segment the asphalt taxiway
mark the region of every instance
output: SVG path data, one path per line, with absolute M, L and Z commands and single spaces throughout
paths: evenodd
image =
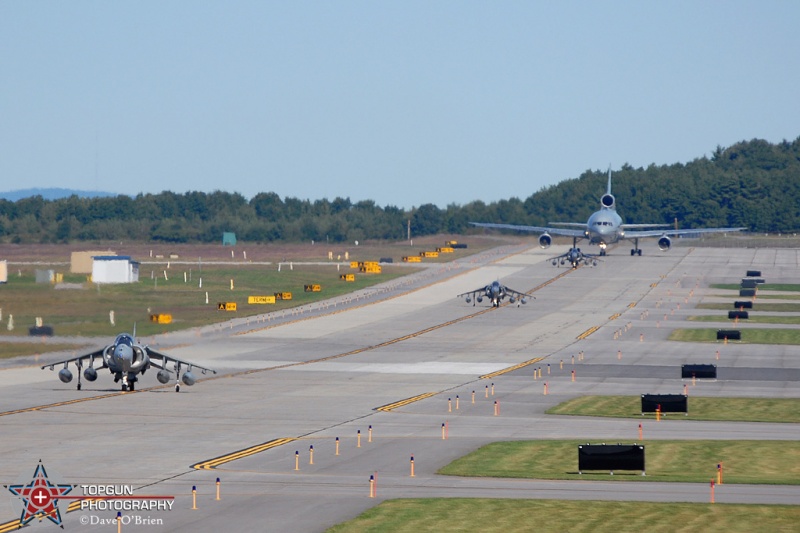
M 364 294 L 263 320 L 239 319 L 225 325 L 154 339 L 164 351 L 217 369 L 220 373 L 176 394 L 145 375 L 136 393 L 119 393 L 107 375 L 80 391 L 24 360 L 8 363 L 0 371 L 0 477 L 5 485 L 30 479 L 40 459 L 63 483 L 131 485 L 136 495 L 175 496 L 172 511 L 126 513 L 151 520 L 145 524 L 127 523 L 125 531 L 317 531 L 353 517 L 386 498 L 470 496 L 527 498 L 616 499 L 639 501 L 708 501 L 705 484 L 607 483 L 450 478 L 434 474 L 438 468 L 486 443 L 502 439 L 573 438 L 594 442 L 636 441 L 638 420 L 546 416 L 544 410 L 571 397 L 588 394 L 680 393 L 687 384 L 693 395 L 799 398 L 800 347 L 668 342 L 666 337 L 674 327 L 698 327 L 685 320 L 699 301 L 737 297 L 734 292 L 708 288 L 710 283 L 737 283 L 747 270 L 758 269 L 769 282 L 797 282 L 798 257 L 794 250 L 676 248 L 665 254 L 648 247 L 641 258 L 615 251 L 596 267 L 573 270 L 553 268 L 546 260 L 560 250 L 508 248 L 457 264 L 435 268 Z M 750 439 L 797 440 L 797 424 L 711 423 L 669 419 L 646 427 L 649 439 Z M 800 502 L 800 487 L 728 485 L 717 491 L 717 502 L 788 503 Z M 454 296 L 497 280 L 536 297 L 525 305 L 506 305 L 498 309 L 465 303 Z M 117 516 L 114 511 L 66 511 L 61 503 L 65 530 L 108 531 L 94 519 Z M 692 385 L 679 378 L 681 363 L 715 363 L 721 378 Z M 17 518 L 10 494 L 0 501 L 0 523 Z M 719 328 L 731 327 L 722 311 Z M 414 456 L 415 476 L 410 476 L 410 456 Z M 216 478 L 220 478 L 220 500 L 216 499 Z M 532 377 L 542 367 L 543 379 Z

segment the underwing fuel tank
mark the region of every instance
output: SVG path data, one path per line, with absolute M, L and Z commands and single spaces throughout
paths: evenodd
M 71 371 L 66 368 L 64 368 L 59 371 L 58 376 L 60 380 L 64 383 L 68 383 L 71 382 L 73 377 Z

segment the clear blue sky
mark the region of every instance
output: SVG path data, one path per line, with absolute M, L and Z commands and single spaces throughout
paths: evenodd
M 49 186 L 127 194 L 225 190 L 250 198 L 260 191 L 313 200 L 338 196 L 407 208 L 433 202 L 439 206 L 517 197 L 523 199 L 542 188 L 593 169 L 685 163 L 741 140 L 760 138 L 774 143 L 800 137 L 800 3 L 787 0 L 747 1 L 359 1 L 53 1 L 5 0 L 0 3 L 0 191 Z

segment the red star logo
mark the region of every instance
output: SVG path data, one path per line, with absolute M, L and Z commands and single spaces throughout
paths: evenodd
M 63 528 L 61 516 L 58 506 L 58 499 L 71 491 L 75 486 L 66 484 L 54 484 L 49 481 L 43 464 L 40 462 L 35 470 L 33 478 L 29 484 L 7 486 L 9 491 L 23 500 L 23 511 L 20 517 L 20 527 L 25 525 L 38 516 L 40 520 L 45 517 Z

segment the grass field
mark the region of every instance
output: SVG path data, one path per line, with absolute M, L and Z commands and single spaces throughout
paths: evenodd
M 49 352 L 75 350 L 86 348 L 87 345 L 80 344 L 58 343 L 40 343 L 1 343 L 2 349 L 0 352 L 0 359 L 5 359 L 14 357 L 35 355 Z
M 443 531 L 467 531 L 485 533 L 537 532 L 550 533 L 576 533 L 637 532 L 670 533 L 718 530 L 730 533 L 772 532 L 797 531 L 797 525 L 800 520 L 800 506 L 788 505 L 745 505 L 682 503 L 657 503 L 590 501 L 440 498 L 388 500 L 352 520 L 328 529 L 328 533 L 382 533 L 388 531 L 395 533 L 437 533 Z
M 757 284 L 758 292 L 765 291 L 797 292 L 800 292 L 800 284 L 772 284 L 767 283 L 763 284 Z M 710 287 L 717 289 L 734 290 L 738 291 L 741 287 L 741 284 L 711 284 Z
M 401 267 L 384 267 L 382 274 L 356 274 L 355 283 L 339 280 L 339 274 L 358 272 L 347 268 L 337 269 L 336 265 L 296 265 L 291 270 L 287 264 L 279 273 L 276 266 L 241 264 L 235 265 L 203 265 L 201 269 L 180 265 L 169 268 L 166 280 L 163 269 L 150 278 L 151 269 L 143 267 L 139 283 L 98 285 L 86 282 L 85 276 L 65 276 L 64 282 L 81 283 L 81 288 L 60 290 L 49 284 L 36 283 L 32 275 L 12 276 L 2 290 L 4 323 L 12 314 L 16 330 L 0 329 L 0 335 L 27 335 L 27 327 L 35 325 L 35 317 L 42 317 L 45 325 L 53 326 L 56 335 L 79 336 L 113 336 L 123 330 L 131 331 L 135 322 L 138 334 L 143 336 L 210 324 L 237 317 L 244 317 L 307 304 L 320 299 L 333 297 L 408 274 L 412 269 Z M 277 292 L 292 292 L 292 300 L 266 305 L 248 305 L 248 295 L 273 295 Z M 150 314 L 171 314 L 174 320 L 169 324 L 156 324 L 149 321 Z M 217 311 L 217 302 L 236 302 L 236 312 Z M 321 284 L 322 292 L 304 292 L 304 284 Z M 110 323 L 110 313 L 113 309 L 116 326 Z
M 447 531 L 492 533 L 527 532 L 533 531 L 547 533 L 604 533 L 629 532 L 672 533 L 716 530 L 735 533 L 766 532 L 794 532 L 800 519 L 800 506 L 772 505 L 751 505 L 588 501 L 495 499 L 402 499 L 386 501 L 364 513 L 355 519 L 328 529 L 328 533 L 383 533 L 436 533 Z
M 765 296 L 761 296 L 758 302 L 754 303 L 752 309 L 745 309 L 751 311 L 788 312 L 800 312 L 800 304 L 796 303 L 764 303 L 763 300 L 768 298 Z M 718 310 L 725 310 L 723 311 L 736 310 L 733 306 L 733 302 L 729 303 L 701 303 L 696 306 L 697 309 Z M 774 295 L 774 298 L 779 299 L 784 295 Z
M 800 324 L 800 316 L 788 315 L 757 315 L 749 314 L 749 318 L 745 319 L 740 319 L 740 322 L 745 323 L 776 324 Z M 709 315 L 699 315 L 687 317 L 687 320 L 701 322 L 724 322 L 729 321 L 733 324 L 732 320 L 727 318 L 727 314 L 715 316 Z
M 666 419 L 721 421 L 800 423 L 800 399 L 790 398 L 715 398 L 690 396 L 688 402 L 689 414 L 669 413 Z M 641 396 L 584 396 L 566 401 L 547 410 L 547 414 L 628 418 L 634 418 L 640 420 L 652 420 L 656 417 L 652 412 L 641 416 Z
M 742 339 L 738 340 L 728 341 L 733 343 L 754 344 L 795 345 L 800 344 L 800 330 L 784 329 L 753 329 L 749 328 L 740 330 Z M 668 340 L 674 341 L 693 342 L 708 342 L 721 343 L 724 341 L 716 339 L 716 335 L 717 329 L 687 329 L 674 329 L 670 334 Z
M 800 441 L 720 441 L 708 440 L 686 441 L 649 441 L 644 439 L 646 462 L 646 477 L 639 472 L 588 472 L 578 473 L 578 445 L 587 441 L 567 440 L 513 441 L 492 443 L 454 461 L 440 470 L 439 474 L 472 477 L 487 477 L 600 481 L 633 481 L 652 482 L 656 481 L 704 483 L 717 476 L 717 464 L 723 463 L 724 483 L 773 484 L 800 485 Z M 637 440 L 637 428 L 632 423 L 630 443 Z

